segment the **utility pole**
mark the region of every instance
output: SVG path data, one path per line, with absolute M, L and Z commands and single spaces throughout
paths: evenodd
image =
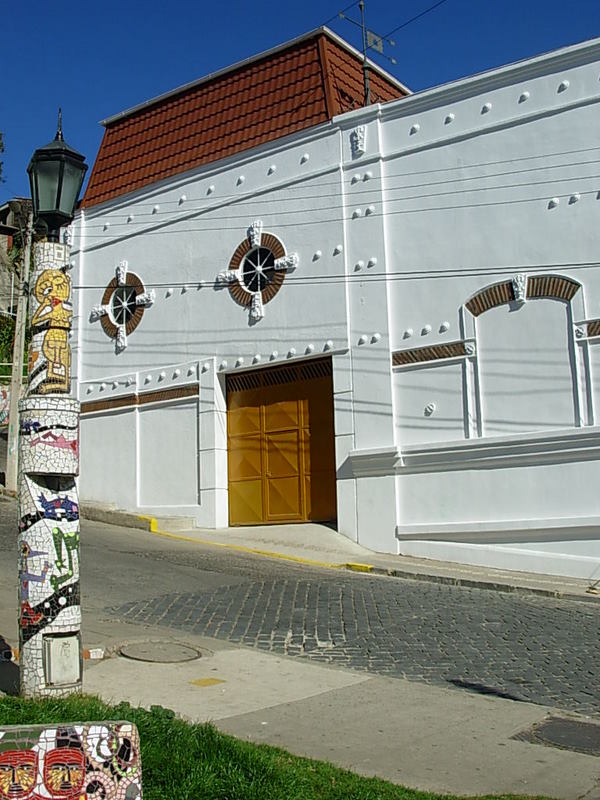
M 359 0 L 359 5 L 361 16 L 362 39 L 363 45 L 363 68 L 364 90 L 364 103 L 366 107 L 371 104 L 370 84 L 369 75 L 369 68 L 367 58 L 367 32 L 365 22 L 365 5 L 364 0 Z
M 23 364 L 25 337 L 27 322 L 27 311 L 29 288 L 29 279 L 33 226 L 33 210 L 28 216 L 24 247 L 23 263 L 19 290 L 12 357 L 12 370 L 10 387 L 9 420 L 5 484 L 8 491 L 17 493 L 18 460 L 18 434 L 19 430 L 18 405 L 21 394 L 23 381 Z

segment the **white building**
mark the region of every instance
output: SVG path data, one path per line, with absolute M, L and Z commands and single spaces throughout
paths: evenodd
M 409 96 L 405 87 L 376 68 L 372 69 L 373 105 L 339 113 L 363 102 L 360 56 L 331 33 L 323 30 L 110 119 L 75 230 L 74 253 L 77 317 L 73 351 L 82 408 L 80 497 L 143 513 L 193 516 L 199 526 L 337 519 L 338 531 L 372 550 L 600 579 L 599 503 L 600 463 L 600 278 L 598 270 L 600 39 L 575 46 Z

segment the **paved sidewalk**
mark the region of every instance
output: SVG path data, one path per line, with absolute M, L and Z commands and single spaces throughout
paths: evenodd
M 298 754 L 324 759 L 366 775 L 374 775 L 422 790 L 470 795 L 510 793 L 538 794 L 569 799 L 600 800 L 600 758 L 511 738 L 552 716 L 590 721 L 582 716 L 538 705 L 405 680 L 326 666 L 215 640 L 169 631 L 176 638 L 201 649 L 201 659 L 173 664 L 140 662 L 118 656 L 87 665 L 85 689 L 111 699 L 124 699 L 145 705 L 161 704 L 194 721 L 211 720 L 221 729 L 240 737 L 281 746 Z M 376 554 L 322 525 L 266 526 L 218 531 L 196 529 L 177 519 L 138 519 L 154 535 L 217 546 L 300 563 L 369 571 L 417 579 L 578 598 L 596 604 L 600 598 L 587 592 L 589 582 Z M 154 628 L 149 637 L 159 642 L 167 629 Z
M 84 690 L 110 701 L 126 700 L 143 706 L 161 704 L 194 721 L 211 720 L 224 731 L 249 740 L 277 745 L 297 754 L 324 759 L 362 774 L 378 776 L 420 790 L 463 795 L 506 794 L 542 795 L 569 800 L 600 800 L 600 757 L 513 738 L 552 717 L 594 724 L 600 749 L 600 716 L 587 717 L 565 710 L 468 690 L 421 683 L 401 677 L 387 677 L 274 653 L 147 622 L 142 624 L 112 619 L 107 615 L 84 627 L 84 646 L 102 650 L 106 657 L 84 661 Z M 373 554 L 323 526 L 266 527 L 223 531 L 177 530 L 174 520 L 141 520 L 135 517 L 135 528 L 155 528 L 150 535 L 237 549 L 270 558 L 290 559 L 295 563 L 396 573 L 419 579 L 492 586 L 504 591 L 532 591 L 555 596 L 565 595 L 588 601 L 576 607 L 594 615 L 600 598 L 586 593 L 587 583 Z M 165 652 L 177 652 L 179 643 L 196 649 L 199 656 L 187 661 L 164 663 Z M 120 645 L 142 643 L 152 660 L 138 660 L 120 655 Z M 7 664 L 0 671 L 0 693 L 15 677 L 15 665 Z M 127 524 L 127 519 L 120 515 L 117 524 Z M 575 606 L 565 603 L 565 615 Z
M 591 719 L 542 706 L 358 672 L 318 665 L 301 660 L 188 636 L 182 641 L 201 650 L 201 658 L 181 663 L 150 663 L 117 656 L 98 662 L 86 662 L 84 689 L 111 701 L 127 700 L 134 704 L 167 706 L 191 721 L 211 721 L 220 729 L 243 739 L 276 745 L 300 755 L 324 759 L 364 775 L 374 775 L 419 790 L 462 795 L 513 794 L 543 795 L 568 800 L 596 800 L 600 799 L 600 758 L 512 738 L 551 717 L 587 721 Z M 149 640 L 158 641 L 154 630 Z

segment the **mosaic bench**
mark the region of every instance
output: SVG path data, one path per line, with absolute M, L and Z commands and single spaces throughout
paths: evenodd
M 66 800 L 142 800 L 142 781 L 139 736 L 136 725 L 123 721 L 72 723 L 62 725 L 38 725 L 0 726 L 0 797 L 12 800 L 49 800 L 53 798 Z

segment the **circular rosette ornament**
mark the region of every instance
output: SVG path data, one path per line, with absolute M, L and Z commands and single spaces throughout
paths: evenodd
M 127 338 L 137 327 L 141 322 L 145 309 L 153 304 L 155 297 L 154 290 L 146 291 L 141 279 L 135 274 L 128 271 L 127 261 L 121 261 L 117 267 L 115 276 L 106 287 L 101 303 L 93 307 L 90 316 L 91 322 L 99 319 L 106 335 L 115 340 L 115 349 L 117 353 L 127 348 Z
M 274 234 L 263 232 L 263 222 L 256 219 L 248 229 L 247 236 L 237 247 L 231 259 L 227 270 L 222 271 L 216 279 L 219 284 L 228 285 L 231 296 L 240 305 L 249 309 L 250 322 L 255 323 L 264 317 L 264 306 L 273 299 L 283 285 L 286 273 L 298 265 L 298 257 L 296 253 L 287 253 L 283 243 Z

